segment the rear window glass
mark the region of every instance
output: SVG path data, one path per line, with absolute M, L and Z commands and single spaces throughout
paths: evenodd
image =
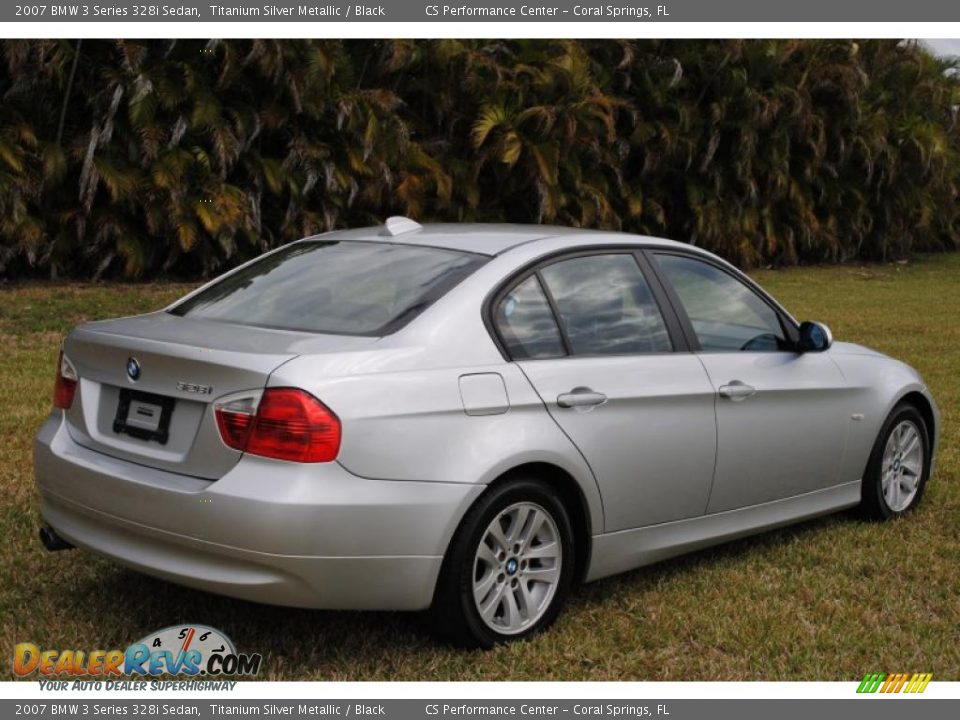
M 443 249 L 373 242 L 334 242 L 313 241 L 293 244 L 255 262 L 169 310 L 176 315 L 262 327 L 320 333 L 380 336 L 399 329 L 485 262 L 486 256 Z

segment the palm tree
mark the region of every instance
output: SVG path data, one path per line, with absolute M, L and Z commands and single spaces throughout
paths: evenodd
M 958 68 L 911 42 L 826 40 L 572 41 L 450 39 L 433 41 L 232 40 L 224 41 L 3 41 L 0 85 L 0 273 L 136 277 L 165 272 L 186 276 L 206 276 L 277 244 L 334 227 L 373 223 L 398 212 L 424 220 L 545 222 L 664 235 L 705 246 L 744 266 L 891 257 L 913 251 L 956 248 L 960 234 L 960 135 L 956 110 L 960 88 Z

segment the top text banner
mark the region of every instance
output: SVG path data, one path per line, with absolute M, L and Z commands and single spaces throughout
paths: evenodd
M 1 1 L 0 6 L 0 23 L 25 22 L 283 22 L 604 22 L 916 22 L 960 22 L 960 2 L 954 0 L 817 0 L 662 0 L 658 3 L 620 1 L 554 0 L 524 2 L 520 0 L 455 0 L 445 3 L 434 0 L 387 0 L 363 3 L 334 2 L 326 4 L 280 0 L 266 3 L 253 0 L 184 0 L 170 3 L 132 2 L 128 0 L 106 0 L 100 2 Z

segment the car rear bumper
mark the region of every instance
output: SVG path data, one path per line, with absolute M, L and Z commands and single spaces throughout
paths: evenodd
M 63 539 L 148 574 L 199 589 L 264 603 L 314 608 L 415 610 L 429 607 L 445 549 L 459 521 L 483 487 L 466 484 L 369 480 L 352 475 L 337 463 L 302 465 L 246 456 L 222 478 L 214 482 L 145 467 L 84 448 L 73 441 L 58 412 L 39 431 L 34 448 L 35 471 L 43 518 Z

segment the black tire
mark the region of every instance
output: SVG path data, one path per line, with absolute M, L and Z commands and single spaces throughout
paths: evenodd
M 929 430 L 923 417 L 916 407 L 908 403 L 899 403 L 892 411 L 882 426 L 874 445 L 864 475 L 861 490 L 861 502 L 859 509 L 861 516 L 869 520 L 884 521 L 903 515 L 913 509 L 921 500 L 930 472 L 930 449 Z M 891 508 L 884 496 L 882 481 L 882 469 L 884 449 L 892 431 L 904 421 L 909 421 L 918 429 L 922 448 L 922 467 L 915 495 L 906 507 L 898 510 Z
M 491 487 L 475 502 L 462 521 L 452 540 L 443 564 L 432 609 L 433 628 L 443 640 L 465 648 L 490 648 L 499 643 L 524 639 L 550 626 L 556 619 L 570 591 L 575 571 L 574 535 L 568 512 L 557 495 L 548 484 L 535 478 L 517 477 Z M 517 503 L 532 503 L 547 513 L 556 527 L 561 549 L 559 580 L 541 615 L 521 631 L 507 634 L 499 632 L 482 619 L 473 594 L 473 586 L 477 552 L 495 518 Z

